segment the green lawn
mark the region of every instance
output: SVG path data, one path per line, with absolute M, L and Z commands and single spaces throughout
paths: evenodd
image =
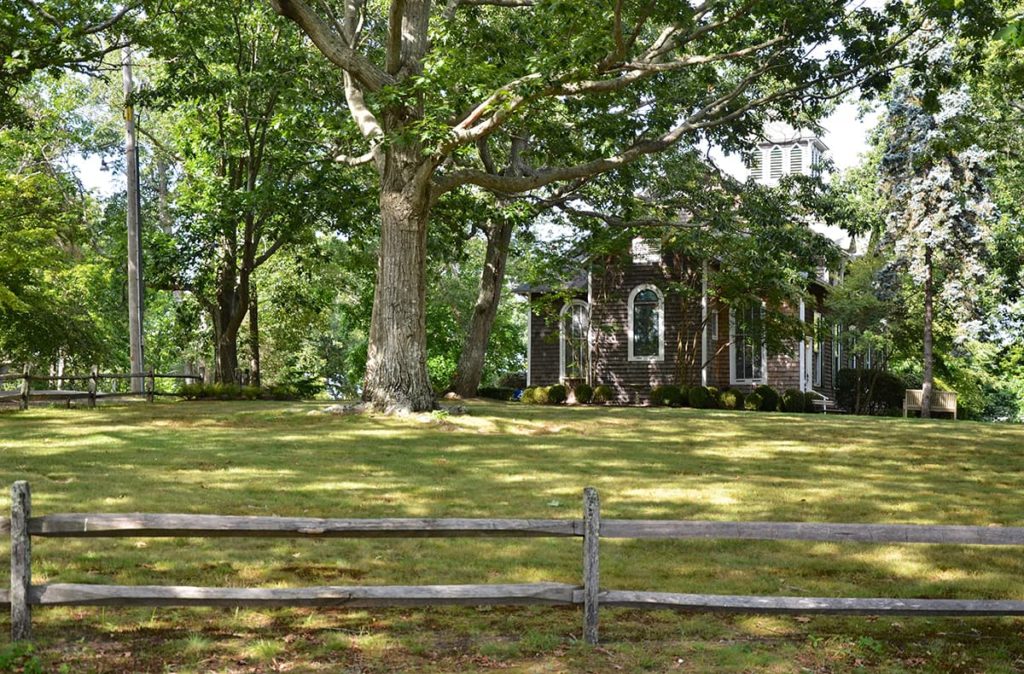
M 216 403 L 143 404 L 87 410 L 42 409 L 0 415 L 0 479 L 5 491 L 15 478 L 31 481 L 35 514 L 69 511 L 130 511 L 355 517 L 426 516 L 579 517 L 582 487 L 599 488 L 604 517 L 939 523 L 1021 525 L 1024 513 L 1024 427 L 957 422 L 659 409 L 552 408 L 472 403 L 470 417 L 406 419 L 317 415 L 318 404 Z M 47 672 L 66 662 L 70 671 L 437 671 L 851 671 L 1019 671 L 1024 665 L 1024 622 L 1013 619 L 913 619 L 684 615 L 665 612 L 604 611 L 601 649 L 582 647 L 579 611 L 531 607 L 482 609 L 278 610 L 73 608 L 36 610 L 37 653 Z M 35 581 L 247 586 L 578 581 L 580 542 L 574 539 L 409 540 L 171 539 L 34 539 Z M 702 541 L 605 541 L 602 550 L 602 585 L 608 588 L 746 594 L 1024 599 L 1024 559 L 1012 548 Z M 0 664 L 10 625 L 0 616 Z M 1 541 L 0 574 L 7 578 L 7 541 Z

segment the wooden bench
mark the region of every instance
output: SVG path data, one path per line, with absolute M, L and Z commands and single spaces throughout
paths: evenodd
M 948 391 L 932 391 L 931 412 L 943 412 L 952 414 L 955 421 L 957 418 L 957 393 Z M 921 406 L 923 391 L 907 389 L 906 396 L 903 407 L 904 416 L 907 417 L 909 411 L 921 411 Z

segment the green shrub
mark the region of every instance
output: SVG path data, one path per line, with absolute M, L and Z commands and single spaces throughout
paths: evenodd
M 820 399 L 818 398 L 820 397 L 811 391 L 804 392 L 804 411 L 808 413 L 816 412 L 816 408 L 813 401 Z
M 719 399 L 720 406 L 724 409 L 733 410 L 743 410 L 745 400 L 742 392 L 735 388 L 730 388 L 720 394 Z
M 707 387 L 701 386 L 696 386 L 689 389 L 689 400 L 691 405 L 695 408 L 707 408 L 714 402 Z
M 260 398 L 262 392 L 260 387 L 248 385 L 241 387 L 240 392 L 241 397 L 247 400 L 255 400 Z
M 804 392 L 797 389 L 787 389 L 782 396 L 782 410 L 789 413 L 801 413 L 805 411 L 805 399 Z
M 750 411 L 760 411 L 763 404 L 763 400 L 761 396 L 758 392 L 754 391 L 745 397 L 743 409 Z
M 689 407 L 691 406 L 689 393 L 690 389 L 688 386 L 682 385 L 679 387 L 680 395 L 679 402 L 679 406 L 684 407 Z
M 547 388 L 545 404 L 550 404 L 555 405 L 564 403 L 568 397 L 568 392 L 565 386 L 561 384 L 557 384 Z
M 534 387 L 527 387 L 523 390 L 519 400 L 520 402 L 526 404 L 533 404 L 533 401 L 535 389 Z
M 780 397 L 778 391 L 767 385 L 759 385 L 753 390 L 761 397 L 761 401 L 760 411 L 779 411 Z
M 651 391 L 650 398 L 652 405 L 677 407 L 681 405 L 682 398 L 682 394 L 679 387 L 674 385 L 655 386 Z
M 508 401 L 514 397 L 515 390 L 511 388 L 501 387 L 479 387 L 477 393 L 479 397 L 497 400 Z
M 709 396 L 709 403 L 706 407 L 713 408 L 720 408 L 720 393 L 717 387 L 710 386 L 707 387 Z
M 875 415 L 885 415 L 887 410 L 898 409 L 902 415 L 902 407 L 905 397 L 906 385 L 901 379 L 887 372 L 869 369 L 858 369 L 846 368 L 838 371 L 836 386 L 836 401 L 839 406 L 851 412 L 858 412 Z M 860 409 L 857 409 L 859 391 Z
M 524 392 L 521 401 L 528 404 L 532 404 L 543 405 L 548 404 L 549 392 L 549 387 L 529 387 Z
M 590 403 L 594 395 L 594 388 L 585 383 L 578 383 L 573 389 L 573 395 L 577 403 L 582 404 L 586 404 Z
M 613 400 L 614 394 L 613 389 L 608 385 L 599 385 L 593 389 L 593 394 L 592 401 L 596 403 L 607 403 Z
M 177 392 L 178 396 L 185 398 L 187 400 L 196 400 L 203 397 L 204 389 L 204 385 L 200 383 L 194 383 L 190 384 L 185 384 L 180 386 Z

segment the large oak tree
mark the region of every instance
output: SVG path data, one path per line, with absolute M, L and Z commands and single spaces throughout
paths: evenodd
M 869 90 L 885 84 L 892 64 L 902 59 L 905 39 L 927 21 L 947 25 L 971 14 L 973 31 L 988 25 L 989 2 L 891 2 L 879 11 L 837 0 L 710 0 L 688 3 L 629 0 L 389 0 L 269 0 L 276 11 L 299 25 L 319 51 L 343 72 L 343 95 L 364 139 L 346 160 L 373 165 L 379 178 L 380 246 L 364 397 L 380 410 L 426 410 L 435 404 L 426 369 L 425 289 L 426 231 L 434 203 L 455 189 L 483 189 L 506 195 L 554 188 L 557 184 L 610 172 L 681 142 L 694 143 L 709 139 L 733 147 L 756 131 L 766 116 L 799 121 L 820 116 L 833 95 L 854 85 Z M 488 170 L 485 153 L 516 141 L 506 130 L 537 119 L 545 120 L 548 136 L 532 139 L 531 148 L 513 172 Z M 561 136 L 576 138 L 578 146 L 568 153 L 556 148 Z

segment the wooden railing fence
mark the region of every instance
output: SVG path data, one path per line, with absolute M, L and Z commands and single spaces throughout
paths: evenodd
M 89 375 L 65 375 L 45 376 L 32 374 L 30 366 L 26 365 L 21 374 L 0 374 L 0 382 L 11 381 L 21 381 L 21 386 L 18 392 L 0 392 L 0 401 L 16 399 L 21 410 L 27 410 L 31 400 L 64 400 L 69 407 L 72 400 L 79 399 L 86 399 L 90 407 L 94 407 L 98 399 L 105 398 L 143 396 L 151 403 L 156 396 L 177 394 L 156 391 L 156 379 L 191 380 L 197 382 L 202 380 L 202 374 L 160 374 L 151 369 L 143 373 L 101 373 L 95 365 Z M 144 379 L 144 392 L 103 392 L 99 390 L 99 382 L 106 380 L 110 381 Z M 33 391 L 33 382 L 86 382 L 87 390 L 83 391 L 69 390 L 57 390 Z
M 29 483 L 20 480 L 12 486 L 11 519 L 0 518 L 0 532 L 11 532 L 11 590 L 0 590 L 0 604 L 10 604 L 12 637 L 14 641 L 30 639 L 32 606 L 119 606 L 388 607 L 458 605 L 562 605 L 583 607 L 583 639 L 592 645 L 598 642 L 598 607 L 753 613 L 988 616 L 1024 615 L 1024 601 L 893 598 L 831 598 L 695 594 L 600 589 L 600 538 L 788 540 L 830 542 L 960 544 L 971 545 L 1024 545 L 1024 527 L 641 520 L 601 519 L 598 492 L 589 486 L 583 493 L 583 519 L 341 519 L 173 514 L 58 514 L 32 517 Z M 582 584 L 557 583 L 390 586 L 336 586 L 288 588 L 238 588 L 61 584 L 32 585 L 31 579 L 31 537 L 307 537 L 311 538 L 450 537 L 583 537 Z

